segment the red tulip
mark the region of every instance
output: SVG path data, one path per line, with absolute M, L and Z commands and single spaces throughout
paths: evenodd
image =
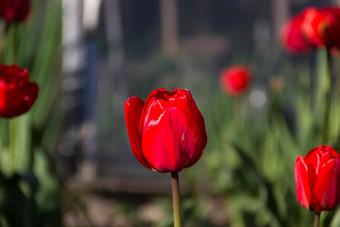
M 177 172 L 196 163 L 201 156 L 207 142 L 207 138 L 204 120 L 189 90 L 183 89 L 179 89 L 169 92 L 164 89 L 159 89 L 153 91 L 148 97 L 145 103 L 139 97 L 132 97 L 127 100 L 125 104 L 125 119 L 130 142 L 133 153 L 139 162 L 147 168 L 161 172 Z
M 11 118 L 22 114 L 27 112 L 31 107 L 35 101 L 38 95 L 39 89 L 38 84 L 34 82 L 29 82 L 29 71 L 22 69 L 15 65 L 11 66 L 3 65 L 3 63 L 0 67 L 0 117 L 5 118 Z
M 303 22 L 302 28 L 303 32 L 311 45 L 317 47 L 340 48 L 340 32 L 339 34 L 340 26 L 340 8 L 334 7 L 335 8 L 328 7 L 319 10 L 315 8 L 310 8 L 306 10 L 306 14 L 304 24 Z
M 340 48 L 340 8 L 336 7 L 327 7 L 320 9 L 313 7 L 306 8 L 302 13 L 295 16 L 289 21 L 282 26 L 280 33 L 280 40 L 283 47 L 290 52 L 295 53 L 301 53 L 309 51 L 311 49 L 326 47 L 330 49 L 335 48 Z
M 322 145 L 313 149 L 307 154 L 305 158 L 301 156 L 297 157 L 295 164 L 296 193 L 298 202 L 307 209 L 316 211 L 317 212 L 334 209 L 340 202 L 340 156 L 331 146 Z
M 237 96 L 243 93 L 248 87 L 250 80 L 251 76 L 251 72 L 250 71 L 247 67 L 238 65 L 228 68 L 224 69 L 221 73 L 220 78 L 221 84 L 226 93 L 233 96 Z
M 27 16 L 29 14 L 30 8 L 30 0 L 0 0 L 0 17 L 5 19 L 8 22 L 13 22 L 11 21 L 18 22 L 23 21 Z

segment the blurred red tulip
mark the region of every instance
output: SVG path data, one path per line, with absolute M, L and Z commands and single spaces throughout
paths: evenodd
M 23 21 L 27 16 L 29 14 L 30 8 L 30 0 L 0 0 L 0 17 L 5 19 L 8 22 L 13 22 L 11 21 L 18 22 Z
M 39 88 L 37 83 L 33 82 L 29 82 L 29 72 L 26 70 L 24 70 L 15 65 L 11 66 L 3 65 L 3 63 L 0 67 L 0 117 L 5 118 L 11 118 L 22 114 L 27 112 L 31 107 L 35 101 L 37 97 L 39 92 Z
M 130 142 L 132 150 L 135 156 L 140 163 L 147 168 L 161 172 L 177 172 L 196 163 L 201 156 L 207 142 L 207 138 L 204 120 L 189 90 L 183 89 L 179 89 L 169 92 L 164 89 L 159 89 L 153 91 L 148 97 L 145 103 L 139 97 L 132 97 L 127 100 L 125 104 L 125 119 Z
M 314 210 L 317 212 L 334 209 L 340 202 L 340 156 L 331 146 L 322 145 L 313 149 L 307 154 L 305 158 L 301 156 L 297 157 L 295 164 L 296 193 L 298 202 L 304 207 L 309 210 Z
M 280 31 L 280 40 L 283 47 L 288 51 L 292 53 L 303 53 L 316 48 L 326 47 L 330 49 L 335 48 L 340 48 L 340 8 L 336 7 L 327 7 L 320 9 L 313 7 L 306 8 L 302 13 L 295 16 L 289 21 L 285 23 L 282 27 Z
M 336 7 L 326 7 L 319 10 L 315 8 L 311 8 L 306 11 L 305 21 L 302 26 L 303 31 L 310 44 L 317 47 L 340 48 L 340 8 Z
M 220 79 L 222 87 L 225 91 L 228 94 L 232 96 L 237 96 L 241 94 L 248 88 L 251 76 L 251 71 L 246 66 L 236 65 L 237 66 L 230 67 L 225 69 L 221 72 Z
M 294 17 L 283 25 L 280 31 L 280 41 L 284 49 L 289 52 L 295 54 L 300 53 L 304 53 L 308 52 L 311 48 L 310 44 L 308 43 L 303 34 L 302 31 L 301 27 L 304 20 L 304 13 L 301 14 Z

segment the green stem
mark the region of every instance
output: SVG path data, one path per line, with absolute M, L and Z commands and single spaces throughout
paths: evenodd
M 7 148 L 9 143 L 8 138 L 9 137 L 8 134 L 8 120 L 4 118 L 0 118 L 0 140 L 1 148 Z
M 321 213 L 315 212 L 314 217 L 314 222 L 313 227 L 319 227 L 320 225 L 320 219 Z
M 174 224 L 174 227 L 181 227 L 180 213 L 180 209 L 179 188 L 179 183 L 178 172 L 171 172 L 172 191 L 173 205 Z
M 7 34 L 8 28 L 8 23 L 4 22 L 0 24 L 0 61 L 3 61 L 3 58 L 5 46 Z
M 10 119 L 9 122 L 9 149 L 11 160 L 11 169 L 14 173 L 16 169 L 16 167 L 17 152 L 16 139 L 16 123 L 15 119 Z
M 2 118 L 0 118 L 0 150 L 1 148 L 0 153 L 0 170 L 1 172 L 2 162 L 2 157 L 4 156 L 4 152 L 6 145 L 5 147 L 7 137 L 5 136 L 9 133 L 6 134 L 6 129 L 5 124 L 2 123 L 4 123 L 4 119 Z
M 6 158 L 3 158 L 7 156 L 8 156 L 9 148 L 9 126 L 9 120 L 5 118 L 0 118 L 0 172 L 4 170 L 8 164 L 9 166 L 12 165 L 5 162 Z M 6 165 L 3 165 L 4 164 Z
M 327 49 L 327 60 L 326 64 L 327 64 L 326 68 L 325 83 L 325 100 L 324 105 L 325 103 L 324 112 L 324 122 L 322 134 L 322 144 L 327 144 L 329 135 L 329 123 L 331 99 L 331 67 L 332 69 L 331 57 L 329 49 Z
M 238 98 L 233 99 L 233 104 L 234 114 L 233 118 L 237 127 L 236 128 L 240 129 L 241 132 L 243 129 L 244 117 L 243 119 L 242 112 L 241 97 L 236 97 Z

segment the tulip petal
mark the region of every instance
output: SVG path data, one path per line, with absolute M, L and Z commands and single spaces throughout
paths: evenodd
M 147 160 L 153 168 L 160 172 L 176 172 L 180 171 L 187 166 L 191 158 L 195 158 L 196 162 L 201 155 L 202 151 L 196 154 L 197 145 L 200 139 L 198 127 L 190 125 L 184 113 L 180 110 L 174 107 L 169 107 L 161 114 L 157 120 L 149 122 L 143 134 L 142 145 L 145 156 Z
M 125 103 L 124 110 L 125 108 L 125 118 L 127 129 L 132 151 L 137 160 L 145 167 L 151 170 L 152 169 L 150 165 L 146 160 L 143 154 L 141 144 L 141 139 L 139 129 L 141 115 L 144 105 L 144 103 L 140 98 L 136 97 L 130 97 Z
M 189 167 L 195 164 L 200 158 L 207 143 L 207 136 L 206 132 L 204 119 L 196 104 L 194 100 L 191 96 L 191 93 L 189 92 L 187 102 L 187 108 L 184 110 L 186 115 L 189 122 L 187 123 L 191 126 L 188 128 L 191 128 L 194 136 L 198 137 L 198 139 L 189 139 L 189 136 L 188 139 L 188 145 L 186 146 L 195 146 L 195 151 L 190 158 L 189 162 L 187 163 L 186 167 Z
M 39 88 L 38 84 L 34 82 L 29 82 L 31 83 L 26 83 L 24 87 L 21 92 L 21 93 L 18 97 L 18 105 L 22 106 L 21 107 L 20 115 L 22 113 L 26 113 L 32 106 L 37 98 L 39 93 Z
M 26 18 L 29 13 L 30 9 L 30 0 L 1 0 L 0 3 L 0 17 L 4 18 L 7 22 L 15 21 L 18 22 L 22 21 Z
M 307 166 L 302 156 L 298 156 L 295 163 L 295 169 L 296 189 L 296 194 L 298 202 L 304 207 L 309 210 L 310 209 L 311 193 L 309 181 L 308 170 Z
M 207 142 L 204 119 L 197 107 L 195 102 L 191 95 L 190 91 L 186 89 L 179 89 L 169 92 L 164 89 L 159 89 L 152 92 L 147 99 L 142 114 L 143 118 L 141 122 L 142 147 L 146 158 L 154 169 L 160 172 L 175 171 L 179 171 L 196 163 L 199 159 Z M 170 143 L 175 145 L 169 146 Z M 177 152 L 179 154 L 173 155 Z
M 188 128 L 193 129 L 190 131 L 195 131 L 194 135 L 198 137 L 197 143 L 195 144 L 196 150 L 193 156 L 190 156 L 189 163 L 185 166 L 187 167 L 191 166 L 196 163 L 201 156 L 204 148 L 205 148 L 207 141 L 207 136 L 206 132 L 204 119 L 196 104 L 196 103 L 192 96 L 190 91 L 186 89 L 177 89 L 173 91 L 175 99 L 172 101 L 172 105 L 181 110 L 184 114 L 187 120 Z M 190 141 L 192 140 L 187 140 Z
M 327 19 L 325 15 L 318 9 L 314 7 L 311 7 L 304 10 L 304 20 L 301 26 L 301 28 L 302 32 L 307 39 L 310 44 L 315 47 L 321 47 L 325 46 L 324 31 L 328 25 Z
M 309 51 L 310 47 L 307 41 L 302 33 L 302 24 L 304 20 L 304 14 L 302 14 L 292 18 L 292 19 L 282 26 L 281 30 L 280 31 L 280 40 L 283 47 L 289 52 L 294 54 L 295 53 L 305 53 Z
M 4 83 L 0 83 L 0 117 L 11 118 L 27 112 L 31 108 L 35 101 L 38 95 L 39 91 L 39 87 L 37 83 L 31 82 L 31 83 L 18 84 L 18 85 L 14 84 L 11 86 L 6 86 Z
M 339 33 L 340 27 L 340 8 L 338 7 L 324 7 L 322 10 L 323 13 L 326 14 L 330 24 L 329 25 L 329 29 L 326 30 L 324 36 L 326 37 L 327 45 L 331 47 L 336 47 L 334 48 L 340 49 L 340 37 Z
M 314 199 L 316 206 L 315 208 L 318 213 L 324 210 L 330 210 L 334 208 L 338 203 L 340 195 L 339 196 L 340 184 L 340 158 L 336 158 L 330 160 L 323 165 L 319 170 L 318 176 L 313 191 Z
M 157 119 L 162 112 L 163 114 L 164 110 L 171 104 L 166 100 L 168 100 L 168 96 L 172 94 L 169 92 L 162 88 L 161 88 L 157 90 L 153 90 L 147 98 L 145 102 L 143 111 L 142 112 L 141 116 L 143 116 L 143 119 L 141 119 L 141 126 L 140 124 L 141 130 L 142 135 L 143 133 L 143 129 L 148 125 L 150 120 L 153 119 Z M 152 111 L 149 110 L 152 109 Z

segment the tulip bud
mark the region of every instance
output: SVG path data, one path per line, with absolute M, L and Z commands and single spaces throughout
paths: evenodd
M 326 47 L 330 49 L 334 48 L 339 49 L 340 47 L 340 7 L 326 7 L 319 9 L 315 7 L 308 7 L 302 12 L 294 17 L 283 25 L 280 31 L 280 40 L 283 47 L 287 50 L 292 53 L 302 53 L 307 52 L 312 49 L 321 48 Z
M 11 21 L 18 22 L 23 21 L 28 16 L 30 9 L 30 0 L 1 0 L 0 3 L 0 17 L 5 19 L 8 22 L 13 22 Z
M 204 120 L 189 90 L 183 89 L 179 89 L 169 92 L 164 89 L 159 89 L 153 91 L 148 97 L 145 103 L 139 98 L 135 97 L 129 98 L 125 104 L 125 119 L 130 142 L 132 150 L 135 156 L 140 163 L 147 168 L 161 172 L 177 172 L 196 163 L 201 156 L 207 142 L 207 138 Z
M 29 82 L 29 72 L 26 70 L 24 70 L 15 65 L 11 66 L 3 65 L 3 63 L 0 67 L 0 117 L 5 118 L 11 118 L 22 114 L 27 112 L 31 107 L 35 101 L 38 95 L 39 91 L 39 87 L 37 83 L 33 82 Z
M 220 79 L 222 87 L 227 94 L 233 96 L 237 96 L 242 94 L 248 87 L 250 80 L 251 75 L 250 71 L 247 67 L 239 65 L 238 65 L 225 69 L 221 72 Z
M 309 210 L 314 210 L 318 213 L 322 211 L 334 209 L 340 202 L 340 156 L 331 146 L 322 145 L 313 149 L 303 158 L 302 156 L 298 156 L 295 163 L 296 194 L 298 202 L 304 207 Z

